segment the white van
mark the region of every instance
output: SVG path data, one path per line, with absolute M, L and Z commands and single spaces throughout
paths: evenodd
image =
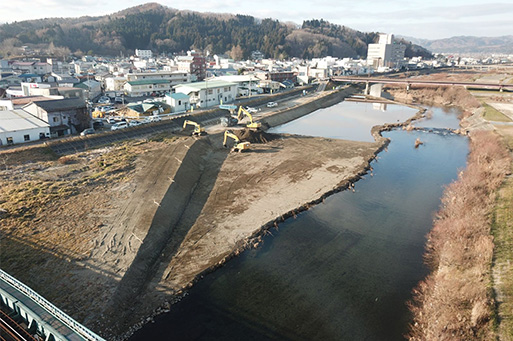
M 111 128 L 112 131 L 122 129 L 129 127 L 128 126 L 127 122 L 123 121 L 122 122 L 118 122 L 112 125 Z

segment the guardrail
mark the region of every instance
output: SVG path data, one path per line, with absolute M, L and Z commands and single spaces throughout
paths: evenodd
M 0 269 L 0 278 L 10 285 L 18 290 L 37 303 L 43 308 L 71 329 L 87 340 L 96 341 L 104 341 L 104 339 L 77 322 L 72 318 L 29 287 L 7 273 Z

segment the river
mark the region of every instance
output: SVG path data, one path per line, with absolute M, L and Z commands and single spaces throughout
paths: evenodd
M 445 185 L 456 179 L 458 171 L 465 167 L 468 145 L 467 138 L 447 133 L 397 130 L 382 134 L 392 141 L 372 164 L 373 172 L 356 183 L 355 192 L 345 191 L 333 195 L 320 204 L 282 223 L 268 234 L 259 248 L 246 251 L 197 283 L 183 300 L 172 307 L 170 312 L 160 316 L 135 334 L 130 340 L 399 340 L 405 334 L 410 317 L 406 305 L 411 296 L 411 289 L 428 273 L 422 261 L 426 235 L 429 231 Z M 306 134 L 309 130 L 301 124 L 318 126 L 311 135 L 366 140 L 370 135 L 369 128 L 378 123 L 402 121 L 416 113 L 411 108 L 389 105 L 385 111 L 374 110 L 372 104 L 344 102 L 316 112 L 277 129 L 281 132 Z M 418 126 L 441 128 L 458 128 L 457 110 L 432 108 L 432 118 L 417 122 Z M 413 147 L 417 138 L 425 143 L 418 148 Z M 364 126 L 356 135 L 355 126 Z

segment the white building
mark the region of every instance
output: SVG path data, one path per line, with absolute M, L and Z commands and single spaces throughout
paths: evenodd
M 250 74 L 245 75 L 234 75 L 220 76 L 215 78 L 215 80 L 220 80 L 228 82 L 237 84 L 238 91 L 237 96 L 246 96 L 257 95 L 263 93 L 263 89 L 259 87 L 260 79 L 254 75 Z
M 140 58 L 152 58 L 152 51 L 150 50 L 144 50 L 136 49 L 135 51 L 135 55 Z
M 105 91 L 108 92 L 122 92 L 124 89 L 124 85 L 127 81 L 127 77 L 115 76 L 113 77 L 106 77 L 104 83 L 105 81 Z
M 168 93 L 165 97 L 165 102 L 171 107 L 171 111 L 172 113 L 176 113 L 185 112 L 189 110 L 191 106 L 189 96 L 183 93 Z
M 367 63 L 377 69 L 381 67 L 396 68 L 400 68 L 404 60 L 404 54 L 406 49 L 405 45 L 401 44 L 394 43 L 393 36 L 392 34 L 380 34 L 379 41 L 377 44 L 369 44 L 368 47 Z
M 205 108 L 227 103 L 233 102 L 236 98 L 238 90 L 237 88 L 237 84 L 220 80 L 205 80 L 207 81 L 185 84 L 181 84 L 173 87 L 176 93 L 183 93 L 189 96 L 191 105 L 198 107 Z
M 0 145 L 8 145 L 28 142 L 42 139 L 50 137 L 50 125 L 42 120 L 21 109 L 16 109 L 14 110 L 6 110 L 0 111 Z

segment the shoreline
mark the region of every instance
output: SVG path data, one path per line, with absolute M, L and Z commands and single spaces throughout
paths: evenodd
M 258 247 L 262 238 L 267 232 L 273 228 L 277 228 L 278 224 L 286 220 L 294 217 L 301 212 L 308 210 L 313 206 L 323 203 L 325 199 L 334 194 L 352 188 L 350 185 L 355 183 L 370 171 L 370 163 L 390 144 L 390 139 L 386 138 L 381 135 L 382 132 L 402 127 L 406 127 L 416 120 L 422 118 L 426 109 L 416 105 L 406 105 L 418 109 L 415 115 L 403 122 L 399 123 L 387 123 L 372 127 L 371 132 L 375 140 L 375 143 L 379 144 L 371 156 L 364 160 L 365 166 L 361 167 L 351 176 L 343 179 L 330 190 L 322 194 L 318 197 L 282 214 L 277 218 L 271 220 L 265 223 L 251 233 L 251 235 L 239 240 L 239 246 L 219 261 L 196 275 L 193 280 L 180 290 L 179 295 L 173 295 L 172 300 L 168 300 L 163 303 L 149 316 L 132 326 L 129 331 L 121 336 L 120 340 L 126 340 L 136 331 L 159 315 L 168 312 L 172 305 L 178 302 L 188 293 L 185 291 L 193 286 L 205 276 L 224 266 L 230 260 L 238 256 L 246 250 Z M 399 105 L 404 105 L 406 104 L 394 101 L 389 102 Z

